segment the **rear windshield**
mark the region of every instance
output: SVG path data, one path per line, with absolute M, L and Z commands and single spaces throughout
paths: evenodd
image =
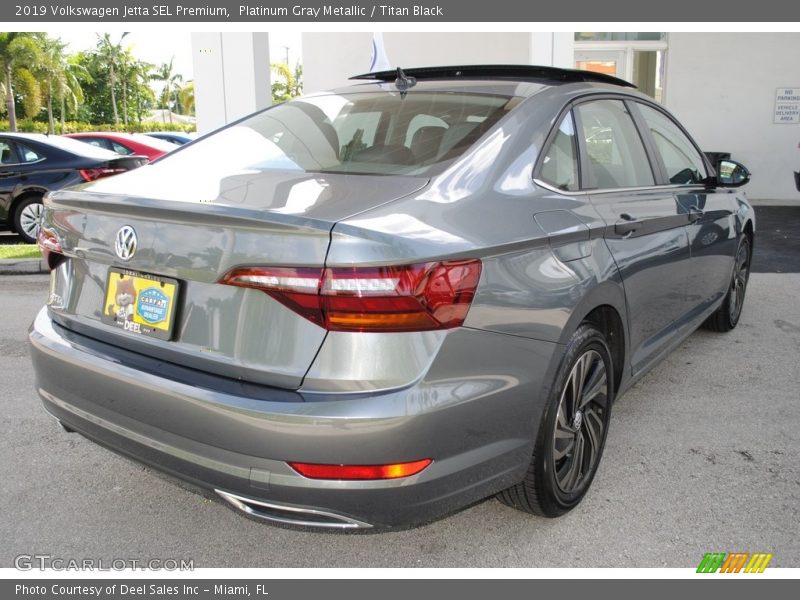
M 51 145 L 75 155 L 104 160 L 108 160 L 118 158 L 118 154 L 102 148 L 96 147 L 76 139 L 55 135 L 49 136 L 41 136 L 38 138 L 31 138 L 46 144 Z
M 506 96 L 474 94 L 413 92 L 403 96 L 398 92 L 314 96 L 292 101 L 257 114 L 183 150 L 173 158 L 190 153 L 200 159 L 207 149 L 215 155 L 239 156 L 251 169 L 286 169 L 313 172 L 420 175 L 435 172 L 458 156 L 510 110 L 515 100 Z

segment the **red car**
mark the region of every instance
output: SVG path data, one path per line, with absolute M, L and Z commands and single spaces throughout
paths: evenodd
M 133 134 L 113 132 L 83 132 L 79 133 L 64 134 L 67 136 L 123 155 L 140 155 L 145 156 L 152 161 L 179 147 L 175 144 L 140 134 Z

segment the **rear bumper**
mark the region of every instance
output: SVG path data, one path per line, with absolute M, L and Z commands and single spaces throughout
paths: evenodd
M 274 389 L 274 400 L 262 391 L 258 397 L 206 386 L 202 373 L 195 382 L 176 376 L 160 362 L 87 338 L 54 324 L 44 308 L 32 324 L 29 336 L 37 390 L 47 411 L 72 429 L 101 444 L 189 482 L 214 491 L 242 512 L 274 521 L 320 527 L 391 527 L 428 521 L 512 485 L 524 476 L 547 391 L 542 381 L 548 381 L 555 344 L 472 330 L 453 330 L 428 371 L 415 385 L 391 392 L 348 394 L 305 394 Z M 287 465 L 286 460 L 334 464 L 383 464 L 415 460 L 432 457 L 434 463 L 417 475 L 401 479 L 374 481 L 337 481 L 305 479 Z

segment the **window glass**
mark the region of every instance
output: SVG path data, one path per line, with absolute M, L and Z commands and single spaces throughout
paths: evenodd
M 109 142 L 102 138 L 97 138 L 83 137 L 81 138 L 76 138 L 83 142 L 96 147 L 111 150 L 111 146 Z
M 352 160 L 353 156 L 373 145 L 380 124 L 381 112 L 350 112 L 342 115 L 333 122 L 333 126 L 342 145 L 340 151 L 340 157 L 344 160 Z
M 539 174 L 539 178 L 559 189 L 567 191 L 576 191 L 578 187 L 578 168 L 574 126 L 571 112 L 565 116 L 560 125 L 557 133 L 545 154 Z
M 699 183 L 706 179 L 707 174 L 704 162 L 701 156 L 689 139 L 672 120 L 659 111 L 643 104 L 638 104 L 639 108 L 653 137 L 659 153 L 666 168 L 669 182 L 673 184 L 692 184 Z
M 655 183 L 652 171 L 642 141 L 631 117 L 622 101 L 616 100 L 600 100 L 579 105 L 576 109 L 581 116 L 582 134 L 589 160 L 588 171 L 590 187 L 602 189 L 651 186 Z
M 113 151 L 119 154 L 126 155 L 130 155 L 134 152 L 129 148 L 120 144 L 116 141 L 110 140 L 110 144 Z
M 36 162 L 42 158 L 39 154 L 27 146 L 19 143 L 17 143 L 17 149 L 23 163 L 27 163 Z
M 11 146 L 8 142 L 4 141 L 0 141 L 0 164 L 13 164 L 17 163 L 17 159 L 13 150 Z
M 408 125 L 405 138 L 405 146 L 411 148 L 414 143 L 414 137 L 419 130 L 429 128 L 440 128 L 442 131 L 448 128 L 447 123 L 438 117 L 425 114 L 418 114 L 413 117 Z
M 612 42 L 621 41 L 662 41 L 666 39 L 665 32 L 575 32 L 574 37 L 575 41 L 608 41 Z
M 513 96 L 501 95 L 412 91 L 405 95 L 392 91 L 310 96 L 284 103 L 250 117 L 204 140 L 200 140 L 170 159 L 177 160 L 196 160 L 200 156 L 239 151 L 243 146 L 248 149 L 241 157 L 248 168 L 301 170 L 311 172 L 344 172 L 349 173 L 426 175 L 443 170 L 517 104 Z

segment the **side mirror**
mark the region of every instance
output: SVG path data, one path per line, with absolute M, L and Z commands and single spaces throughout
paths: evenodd
M 724 159 L 717 162 L 717 185 L 720 187 L 739 187 L 747 184 L 750 180 L 751 175 L 748 169 L 742 164 L 732 160 Z

